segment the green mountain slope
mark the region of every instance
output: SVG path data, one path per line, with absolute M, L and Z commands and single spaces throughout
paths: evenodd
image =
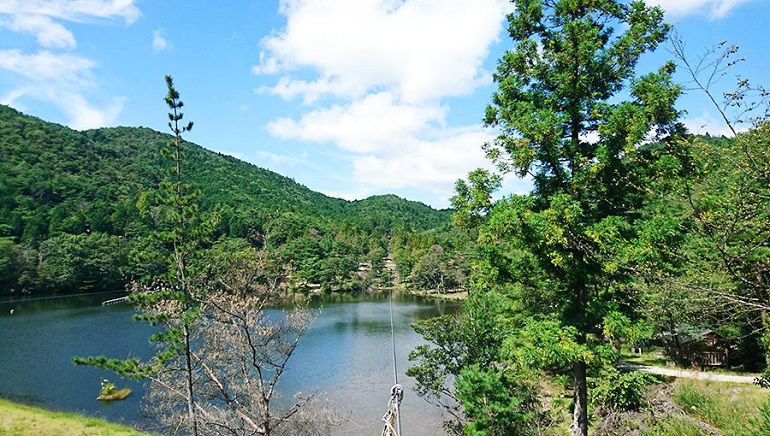
M 141 192 L 154 189 L 165 176 L 159 149 L 170 136 L 145 128 L 118 127 L 80 132 L 24 115 L 8 107 L 0 106 L 0 236 L 13 236 L 24 242 L 38 242 L 57 232 L 79 233 L 88 222 L 92 230 L 118 235 L 123 234 Z M 416 230 L 427 230 L 448 222 L 449 214 L 390 195 L 351 202 L 325 196 L 276 173 L 222 154 L 214 153 L 194 144 L 185 143 L 187 173 L 202 192 L 202 210 L 209 210 L 217 205 L 225 211 L 225 231 L 236 235 L 250 228 L 261 228 L 270 219 L 287 212 L 323 218 L 336 222 L 346 219 L 369 230 L 385 226 L 410 227 Z
M 15 289 L 95 289 L 101 286 L 116 286 L 139 272 L 125 266 L 133 254 L 130 250 L 147 247 L 136 241 L 146 240 L 153 227 L 152 217 L 140 212 L 139 204 L 166 176 L 167 161 L 161 157 L 160 150 L 171 136 L 146 128 L 116 127 L 80 132 L 22 114 L 11 108 L 0 105 L 0 293 Z M 421 203 L 404 200 L 391 194 L 351 202 L 325 196 L 276 173 L 190 143 L 184 143 L 184 172 L 201 191 L 200 204 L 203 215 L 219 210 L 221 217 L 214 238 L 219 240 L 237 238 L 278 250 L 285 259 L 309 271 L 320 270 L 319 262 L 344 264 L 347 269 L 356 269 L 359 262 L 370 263 L 387 249 L 389 236 L 396 230 L 403 241 L 409 241 L 409 235 L 447 227 L 452 219 L 449 211 L 437 211 Z M 99 251 L 101 256 L 87 267 L 83 257 Z M 321 280 L 312 274 L 295 274 L 307 281 Z M 89 240 L 79 238 L 94 234 Z M 69 265 L 58 265 L 68 259 Z

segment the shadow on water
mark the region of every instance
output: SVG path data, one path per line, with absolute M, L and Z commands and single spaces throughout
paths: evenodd
M 71 364 L 74 356 L 104 355 L 110 357 L 149 357 L 153 352 L 147 340 L 154 330 L 149 324 L 133 321 L 133 308 L 124 303 L 102 307 L 101 302 L 123 295 L 115 292 L 40 299 L 21 299 L 0 301 L 0 348 L 5 354 L 0 362 L 0 397 L 53 410 L 73 411 L 145 427 L 148 423 L 140 412 L 144 389 L 142 383 L 121 379 L 110 372 Z M 319 314 L 311 328 L 302 339 L 278 386 L 288 400 L 297 392 L 321 392 L 334 406 L 351 412 L 351 422 L 331 432 L 340 435 L 376 434 L 380 431 L 393 379 L 393 351 L 390 330 L 390 302 L 388 294 L 374 295 L 333 295 L 315 299 L 309 306 Z M 409 435 L 436 435 L 442 418 L 439 411 L 411 392 L 412 380 L 403 375 L 409 364 L 407 355 L 424 340 L 409 327 L 413 322 L 442 314 L 455 313 L 459 303 L 429 300 L 400 294 L 393 299 L 393 317 L 399 382 L 406 387 L 401 419 L 404 430 Z M 124 401 L 104 404 L 95 400 L 102 378 L 108 378 L 120 387 L 129 387 L 135 392 Z
M 89 293 L 57 295 L 40 297 L 36 297 L 23 295 L 15 296 L 4 296 L 0 297 L 0 317 L 15 314 L 32 314 L 57 310 L 70 309 L 80 307 L 85 307 L 100 306 L 102 302 L 115 298 L 125 296 L 127 291 L 106 291 Z

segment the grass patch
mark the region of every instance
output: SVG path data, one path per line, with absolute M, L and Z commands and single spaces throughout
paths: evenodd
M 700 428 L 696 425 L 682 418 L 674 417 L 670 417 L 661 421 L 657 424 L 649 429 L 645 430 L 642 434 L 644 436 L 698 436 L 702 435 Z
M 621 354 L 623 361 L 639 365 L 650 366 L 667 367 L 666 358 L 661 352 L 645 352 L 641 354 L 631 353 L 628 349 L 624 349 Z
M 740 434 L 745 432 L 760 415 L 759 407 L 767 402 L 770 395 L 770 391 L 751 385 L 741 385 L 729 383 L 722 383 L 700 380 L 677 380 L 674 384 L 673 399 L 687 414 L 716 428 L 727 434 Z
M 108 422 L 104 420 L 65 412 L 54 412 L 32 407 L 13 403 L 0 398 L 0 436 L 20 436 L 35 435 L 45 436 L 64 435 L 103 436 L 142 436 L 146 434 L 124 426 Z
M 604 411 L 593 416 L 592 430 L 594 434 L 640 434 L 644 436 L 680 436 L 719 435 L 766 436 L 770 435 L 770 389 L 763 389 L 756 385 L 729 383 L 694 379 L 682 379 L 666 378 L 663 383 L 649 386 L 646 390 L 641 408 L 637 411 Z

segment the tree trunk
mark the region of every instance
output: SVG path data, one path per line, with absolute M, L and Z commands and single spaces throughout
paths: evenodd
M 586 369 L 586 363 L 582 359 L 573 364 L 574 394 L 574 403 L 573 422 L 571 426 L 571 432 L 572 436 L 585 436 L 588 434 L 587 407 L 587 392 Z
M 260 401 L 260 407 L 262 408 L 263 418 L 262 431 L 261 435 L 266 436 L 270 436 L 272 431 L 271 424 L 271 417 L 270 412 L 269 401 L 263 396 Z
M 191 421 L 191 431 L 193 436 L 198 436 L 198 429 L 197 420 L 195 412 L 193 382 L 191 340 L 189 326 L 185 324 L 183 328 L 185 344 L 185 368 L 186 374 L 185 374 L 188 414 L 189 418 Z
M 765 308 L 761 312 L 761 314 L 762 326 L 766 328 L 767 327 L 769 326 L 768 312 Z M 770 366 L 770 351 L 766 349 L 765 352 L 765 361 L 768 366 Z
M 586 365 L 585 360 L 581 358 L 573 364 L 574 400 L 573 421 L 571 427 L 571 432 L 572 436 L 585 436 L 588 434 L 587 405 L 587 386 Z M 578 339 L 581 344 L 585 344 L 587 340 L 587 329 L 586 312 L 588 296 L 588 292 L 586 286 L 585 276 L 579 275 L 575 283 L 576 300 L 575 303 L 575 322 L 580 333 Z M 585 254 L 579 250 L 574 250 L 574 257 L 579 265 L 584 265 Z

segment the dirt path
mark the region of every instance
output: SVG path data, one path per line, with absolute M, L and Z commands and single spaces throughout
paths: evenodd
M 724 374 L 712 373 L 697 371 L 649 366 L 638 365 L 624 362 L 621 362 L 619 366 L 625 368 L 643 371 L 656 374 L 674 377 L 707 380 L 724 382 L 755 384 L 756 376 L 745 376 Z

